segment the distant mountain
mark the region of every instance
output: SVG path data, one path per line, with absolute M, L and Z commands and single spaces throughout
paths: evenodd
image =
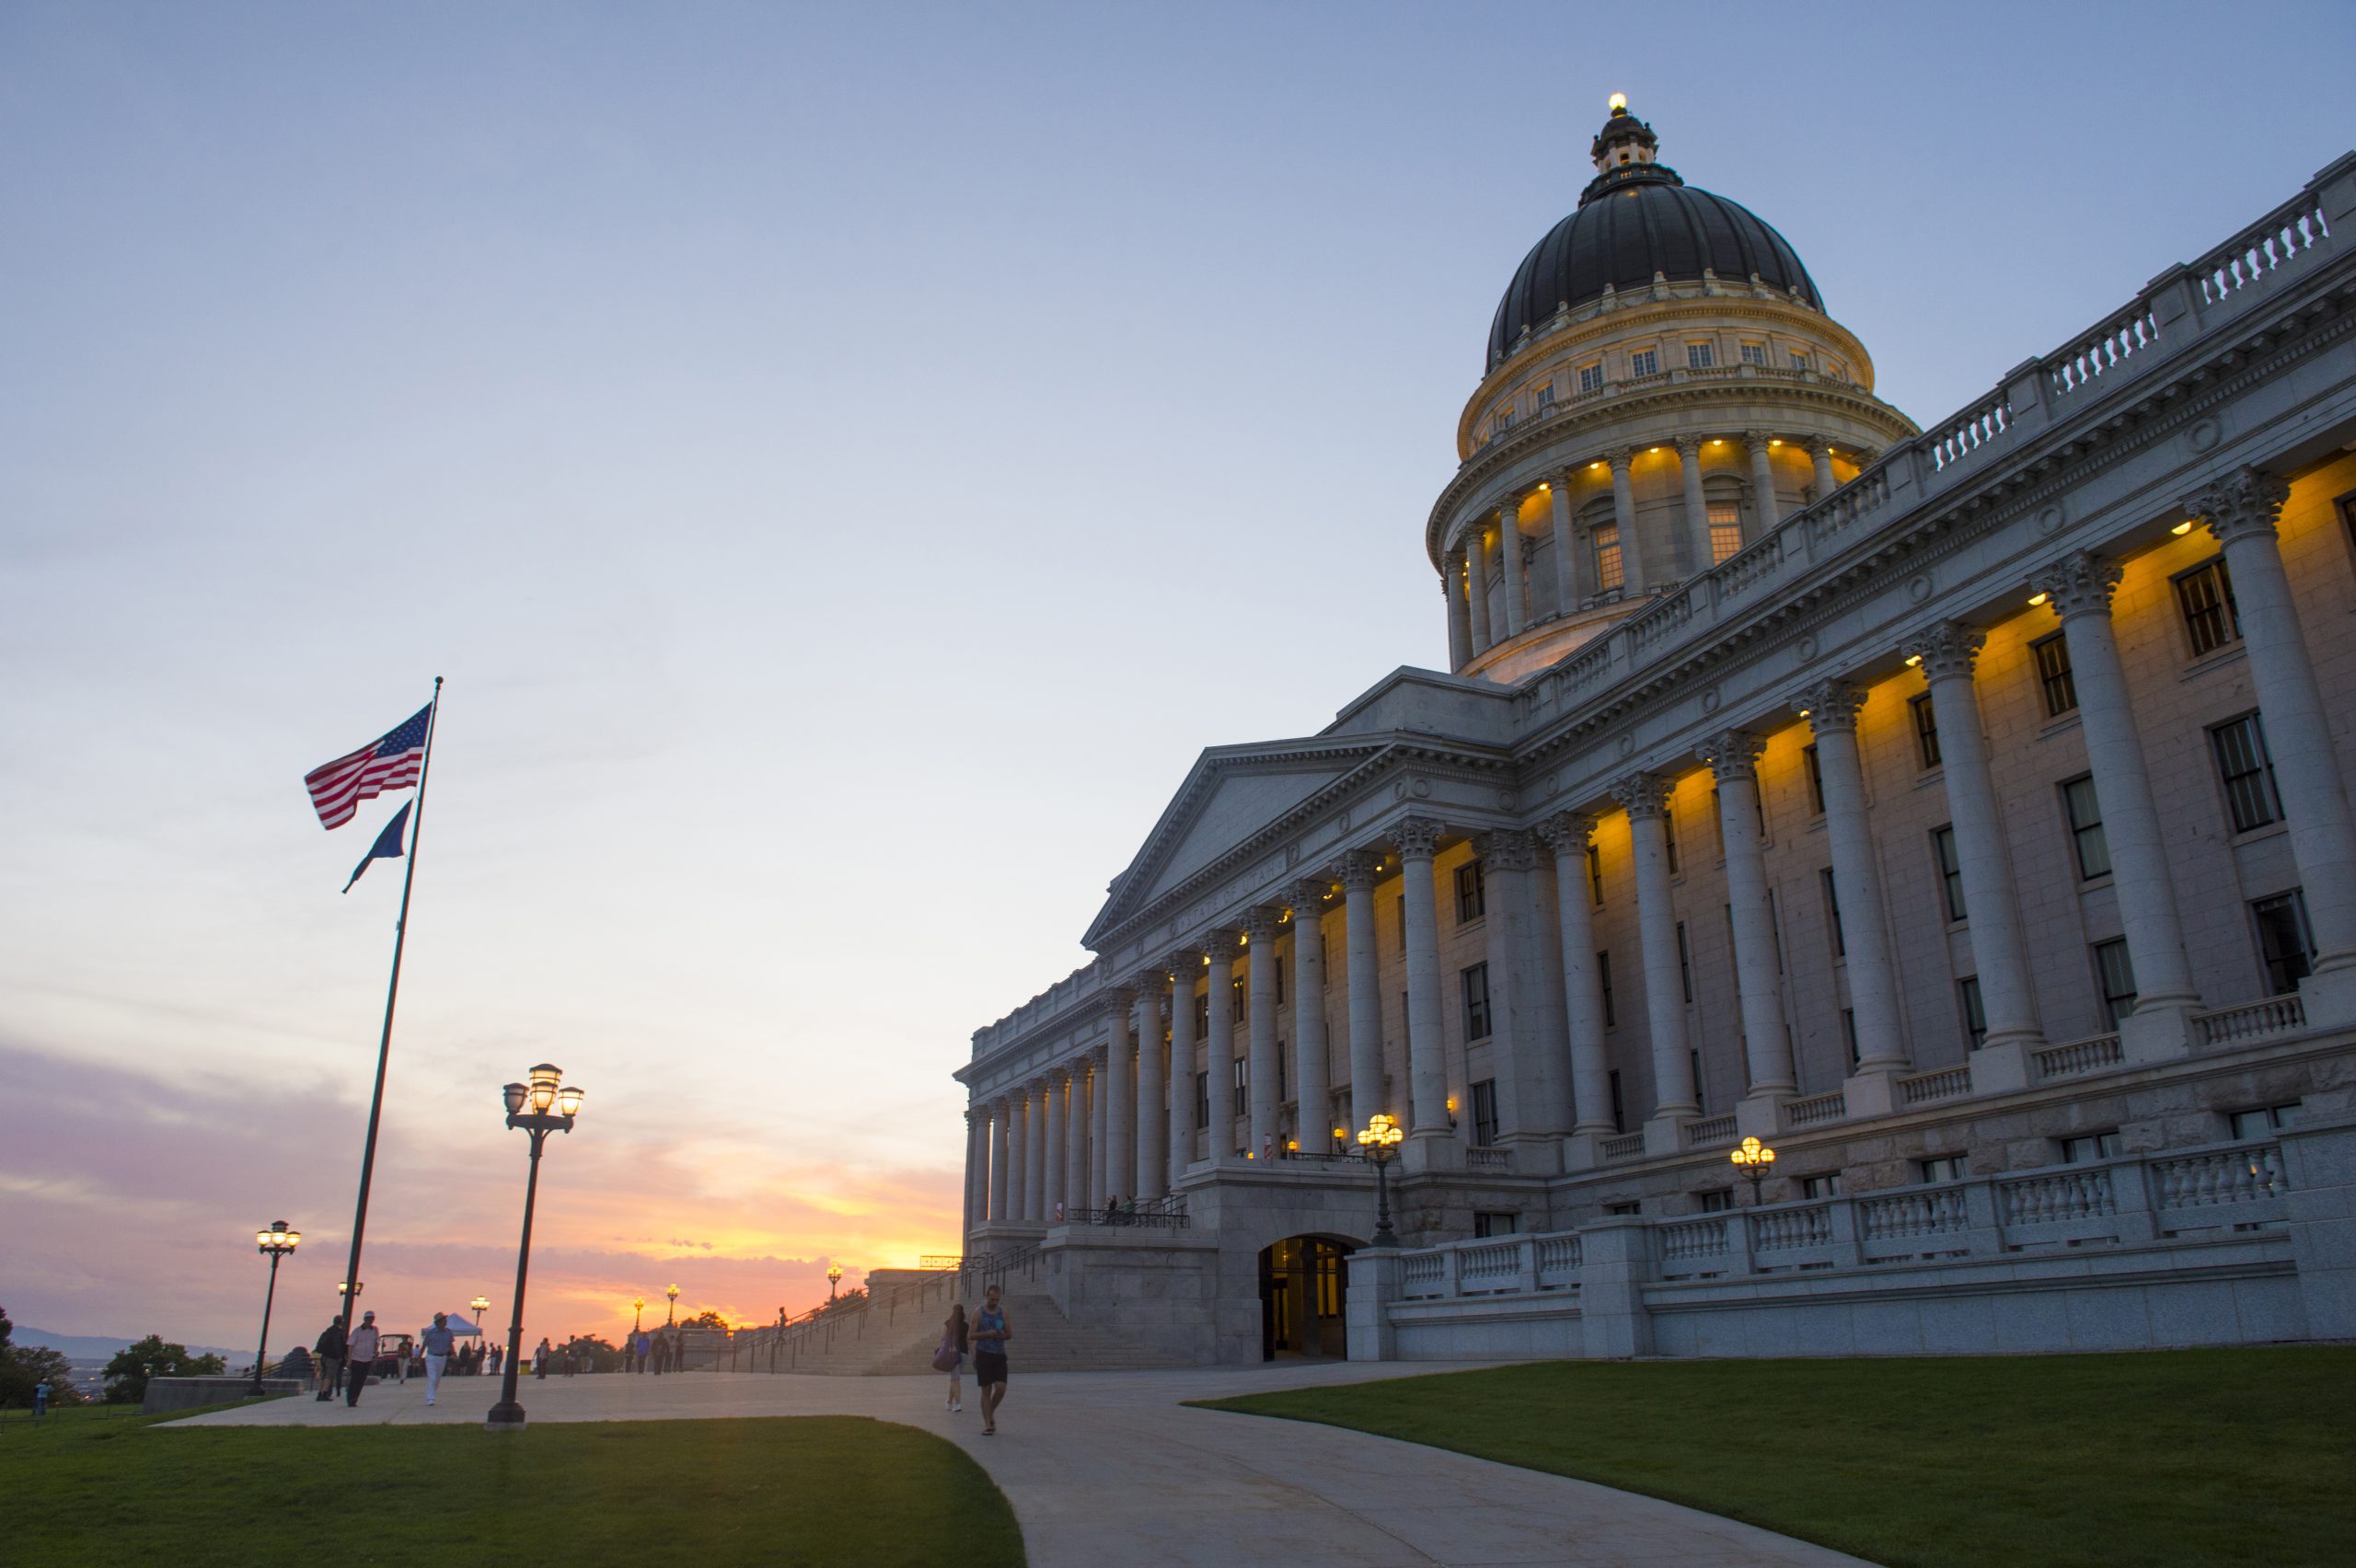
M 132 1338 L 59 1334 L 19 1324 L 14 1327 L 11 1343 L 33 1348 L 52 1348 L 75 1360 L 104 1360 L 136 1342 Z M 188 1345 L 191 1355 L 216 1354 L 227 1360 L 241 1356 L 248 1365 L 253 1357 L 250 1345 L 242 1352 L 216 1346 Z

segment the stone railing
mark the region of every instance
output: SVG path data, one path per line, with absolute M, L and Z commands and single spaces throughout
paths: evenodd
M 1465 1240 L 1403 1254 L 1402 1289 L 1407 1299 L 1453 1298 L 1577 1290 L 1583 1249 L 1576 1234 L 1560 1233 Z
M 1897 1081 L 1900 1104 L 1907 1107 L 1969 1094 L 1971 1090 L 1970 1068 L 1968 1063 L 1954 1067 L 1900 1078 Z
M 1787 1129 L 1798 1129 L 1816 1124 L 1842 1120 L 1847 1115 L 1845 1090 L 1786 1101 L 1783 1104 L 1783 1123 Z
M 1513 1169 L 1513 1150 L 1508 1147 L 1469 1147 L 1464 1150 L 1467 1171 L 1508 1172 Z
M 1700 1148 L 1734 1142 L 1739 1133 L 1737 1119 L 1731 1113 L 1686 1122 L 1682 1126 L 1683 1146 L 1688 1148 Z
M 2305 1023 L 2303 1001 L 2295 993 L 2268 998 L 2252 1004 L 2195 1014 L 2200 1046 L 2211 1048 L 2242 1043 L 2303 1029 Z
M 2111 1033 L 2068 1043 L 2033 1052 L 2035 1074 L 2040 1081 L 2080 1075 L 2121 1065 L 2125 1057 L 2119 1034 Z
M 1639 1157 L 1645 1152 L 1645 1135 L 1641 1132 L 1623 1135 L 1602 1140 L 1600 1152 L 1604 1160 L 1616 1160 Z

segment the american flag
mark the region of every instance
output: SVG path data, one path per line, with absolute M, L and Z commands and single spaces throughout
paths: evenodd
M 417 784 L 422 771 L 432 709 L 431 704 L 375 742 L 311 771 L 304 780 L 324 827 L 331 830 L 353 819 L 359 803 L 387 791 Z

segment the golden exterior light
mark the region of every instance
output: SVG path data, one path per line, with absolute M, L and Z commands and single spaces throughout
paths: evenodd
M 2172 535 L 2180 536 L 2189 533 L 2194 525 L 2189 519 L 2173 526 L 2170 531 Z
M 1611 94 L 1608 102 L 1608 109 L 1613 112 L 1624 110 L 1628 102 L 1625 93 L 1615 92 Z
M 1922 662 L 1922 655 L 1914 654 L 1907 657 L 1905 663 L 1909 667 L 1919 666 Z
M 633 1298 L 633 1306 L 634 1311 L 642 1311 L 645 1304 L 643 1297 Z
M 1768 444 L 1771 448 L 1775 447 L 1779 447 L 1784 444 L 1780 438 L 1771 438 Z
M 562 1077 L 561 1070 L 550 1064 L 534 1066 L 528 1073 L 530 1102 L 536 1113 L 546 1114 L 556 1101 Z
M 2030 597 L 2027 603 L 2032 607 L 2041 605 L 2048 602 L 2050 595 L 2047 592 L 2040 591 Z
M 1755 1136 L 1746 1136 L 1730 1154 L 1730 1161 L 1749 1175 L 1755 1177 L 1774 1161 L 1776 1154 L 1773 1148 L 1764 1145 Z
M 826 1277 L 832 1282 L 839 1281 L 842 1276 L 843 1272 L 837 1263 L 830 1263 L 829 1267 L 826 1272 Z
M 275 1221 L 269 1228 L 257 1231 L 258 1251 L 263 1254 L 289 1254 L 295 1251 L 300 1239 L 300 1232 L 291 1228 L 285 1221 Z
M 566 1086 L 558 1092 L 558 1103 L 560 1113 L 569 1118 L 578 1114 L 585 1092 L 577 1087 Z
M 478 1318 L 488 1310 L 491 1304 L 487 1297 L 479 1295 L 469 1302 L 470 1308 L 478 1314 Z
M 1332 1129 L 1332 1136 L 1337 1142 L 1345 1140 L 1347 1136 L 1346 1129 L 1337 1126 Z
M 680 1294 L 680 1288 L 674 1283 L 666 1287 L 665 1296 L 675 1303 Z
M 1297 1138 L 1287 1138 L 1287 1152 L 1298 1152 L 1299 1146 Z
M 1810 717 L 1811 713 L 1811 709 L 1805 708 L 1798 709 L 1798 715 L 1803 718 Z
M 1386 1113 L 1378 1113 L 1371 1117 L 1367 1126 L 1357 1135 L 1357 1142 L 1369 1148 L 1377 1150 L 1389 1147 L 1402 1141 L 1404 1135 L 1394 1118 Z

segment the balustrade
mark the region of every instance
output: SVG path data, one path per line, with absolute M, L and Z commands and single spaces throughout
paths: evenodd
M 1641 1132 L 1619 1136 L 1602 1140 L 1600 1150 L 1601 1158 L 1606 1160 L 1613 1160 L 1634 1158 L 1642 1155 L 1645 1147 L 1645 1137 Z
M 1992 398 L 1968 410 L 1946 426 L 1932 441 L 1928 450 L 1934 467 L 1942 470 L 1993 442 L 2010 427 L 2012 416 L 2007 395 L 2001 390 Z
M 2302 1029 L 2305 1023 L 2302 1000 L 2295 993 L 2267 998 L 2256 1003 L 2194 1015 L 2203 1048 L 2237 1044 Z
M 2068 1043 L 2032 1053 L 2037 1077 L 2041 1080 L 2074 1076 L 2122 1065 L 2125 1057 L 2119 1035 L 2112 1033 Z
M 1754 1252 L 1828 1246 L 1833 1240 L 1831 1205 L 1821 1203 L 1797 1207 L 1782 1207 L 1758 1210 L 1748 1214 Z
M 2083 1170 L 2067 1170 L 1998 1182 L 2002 1217 L 2006 1225 L 2031 1225 L 2108 1217 L 2117 1213 L 2109 1170 L 2090 1168 Z
M 1865 1239 L 1868 1241 L 1909 1240 L 1925 1237 L 1958 1234 L 1969 1228 L 1968 1206 L 1962 1188 L 1952 1186 L 1917 1190 L 1864 1198 L 1859 1201 Z
M 1795 1129 L 1842 1120 L 1847 1115 L 1845 1090 L 1837 1090 L 1831 1093 L 1785 1101 L 1783 1108 L 1784 1126 Z
M 2270 278 L 2276 272 L 2332 238 L 2313 192 L 2303 191 L 2300 197 L 2211 253 L 2192 267 L 2204 304 L 2216 305 Z
M 2136 354 L 2157 345 L 2160 334 L 2156 315 L 2148 302 L 2141 298 L 2124 311 L 2057 354 L 2046 357 L 2050 390 L 2056 398 L 2085 388 Z
M 1684 1124 L 1682 1130 L 1684 1147 L 1696 1148 L 1734 1142 L 1738 1133 L 1737 1118 L 1731 1113 L 1696 1119 Z
M 1897 1081 L 1901 1105 L 1911 1106 L 1968 1094 L 1972 1090 L 1969 1063 L 1953 1068 L 1900 1078 Z

